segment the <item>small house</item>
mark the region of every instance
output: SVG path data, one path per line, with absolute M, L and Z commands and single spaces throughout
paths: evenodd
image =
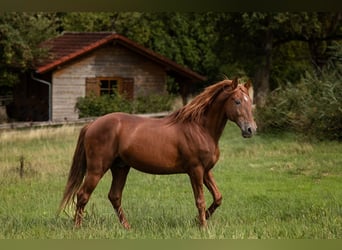
M 11 113 L 20 120 L 39 121 L 50 120 L 54 121 L 75 120 L 79 118 L 75 107 L 78 97 L 83 97 L 92 93 L 96 95 L 111 94 L 114 88 L 120 93 L 131 99 L 150 94 L 167 93 L 166 84 L 167 76 L 173 77 L 180 86 L 180 93 L 184 100 L 194 83 L 205 81 L 205 77 L 127 38 L 119 34 L 111 32 L 66 32 L 61 35 L 43 43 L 42 47 L 48 50 L 50 56 L 38 65 L 31 74 L 23 76 L 14 94 L 14 102 L 11 108 Z

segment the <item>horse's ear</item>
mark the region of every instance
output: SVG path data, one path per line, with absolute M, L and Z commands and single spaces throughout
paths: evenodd
M 236 77 L 230 82 L 228 83 L 230 84 L 225 84 L 223 88 L 224 90 L 229 92 L 232 91 L 237 88 L 238 84 L 238 78 Z
M 249 89 L 252 85 L 251 80 L 248 80 L 244 85 L 244 86 L 248 91 Z
M 232 87 L 233 89 L 237 88 L 238 84 L 238 77 L 235 77 L 232 82 Z

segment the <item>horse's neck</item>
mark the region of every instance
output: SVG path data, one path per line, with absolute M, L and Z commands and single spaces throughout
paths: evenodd
M 204 127 L 208 132 L 209 133 L 216 143 L 218 143 L 219 139 L 221 136 L 225 126 L 227 122 L 227 118 L 223 107 L 224 105 L 224 101 L 219 101 L 221 102 L 214 102 L 211 106 L 207 111 L 203 118 L 203 125 Z

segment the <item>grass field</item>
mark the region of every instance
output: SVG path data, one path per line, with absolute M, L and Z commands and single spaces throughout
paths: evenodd
M 342 145 L 337 142 L 310 142 L 297 138 L 294 134 L 272 135 L 258 135 L 250 139 L 243 139 L 236 125 L 228 124 L 220 141 L 221 157 L 214 170 L 215 177 L 223 196 L 223 203 L 210 220 L 208 230 L 199 230 L 195 218 L 197 214 L 190 183 L 187 175 L 154 176 L 131 170 L 124 192 L 123 205 L 132 227 L 130 231 L 124 230 L 120 225 L 107 198 L 107 194 L 110 186 L 110 173 L 105 176 L 93 194 L 88 205 L 83 227 L 77 230 L 73 228 L 72 220 L 73 210 L 68 211 L 56 219 L 56 212 L 62 195 L 75 145 L 80 127 L 70 126 L 66 127 L 4 132 L 0 132 L 0 238 L 5 239 L 87 239 L 91 238 L 104 239 L 156 239 L 220 239 L 224 238 L 233 239 L 255 238 L 270 239 L 342 239 Z M 206 195 L 207 205 L 211 204 L 211 197 L 207 191 Z

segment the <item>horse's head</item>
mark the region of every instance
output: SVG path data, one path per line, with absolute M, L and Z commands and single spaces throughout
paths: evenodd
M 236 123 L 240 127 L 242 134 L 243 138 L 250 138 L 256 131 L 257 127 L 253 117 L 252 110 L 252 101 L 249 95 L 249 90 L 251 87 L 251 83 L 249 81 L 243 85 L 238 85 L 238 81 L 236 77 L 229 86 L 230 91 L 230 95 L 225 104 L 225 109 L 228 119 Z

